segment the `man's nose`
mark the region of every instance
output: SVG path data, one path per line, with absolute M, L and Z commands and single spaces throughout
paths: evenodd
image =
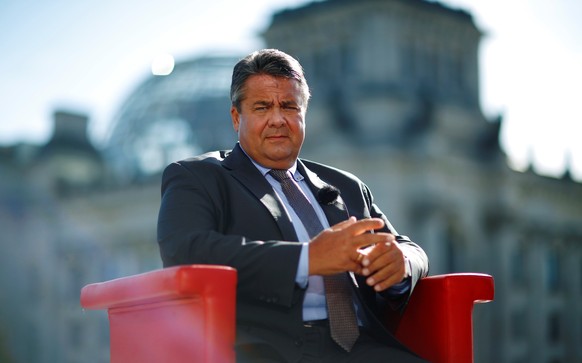
M 269 125 L 273 127 L 280 127 L 286 123 L 286 121 L 283 113 L 281 108 L 279 107 L 274 107 L 270 118 L 269 119 Z

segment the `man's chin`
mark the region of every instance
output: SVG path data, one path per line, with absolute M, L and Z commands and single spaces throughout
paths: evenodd
M 270 168 L 283 169 L 287 169 L 291 167 L 295 162 L 297 158 L 297 154 L 294 153 L 285 153 L 272 153 L 266 156 L 269 160 Z

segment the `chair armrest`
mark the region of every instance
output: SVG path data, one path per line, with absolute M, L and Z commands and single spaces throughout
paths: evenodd
M 235 269 L 226 266 L 204 265 L 189 265 L 161 269 L 141 274 L 85 286 L 81 292 L 81 306 L 86 309 L 107 309 L 110 323 L 110 363 L 205 362 L 234 363 L 235 314 L 237 273 Z
M 399 340 L 422 357 L 434 363 L 454 362 L 459 363 L 473 363 L 473 337 L 472 314 L 474 303 L 484 303 L 494 300 L 494 281 L 492 276 L 483 274 L 469 273 L 458 273 L 433 276 L 421 279 L 415 288 L 403 315 L 389 320 L 388 325 Z
M 230 267 L 213 265 L 187 265 L 161 269 L 140 274 L 88 285 L 82 288 L 80 301 L 83 308 L 88 309 L 104 309 L 145 304 L 150 303 L 217 293 L 224 294 L 231 287 L 236 285 L 236 270 Z

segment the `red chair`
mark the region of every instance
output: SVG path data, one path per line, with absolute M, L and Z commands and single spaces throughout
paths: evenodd
M 108 309 L 110 325 L 110 349 L 111 363 L 156 363 L 162 362 L 183 363 L 233 363 L 235 359 L 233 347 L 235 331 L 236 271 L 228 266 L 192 265 L 163 269 L 137 275 L 85 286 L 81 292 L 81 305 L 87 309 Z M 474 274 L 450 274 L 424 278 L 417 284 L 404 315 L 392 318 L 386 322 L 400 340 L 421 356 L 434 363 L 469 363 L 473 361 L 472 326 L 472 311 L 474 303 L 492 301 L 494 293 L 493 279 L 490 275 Z

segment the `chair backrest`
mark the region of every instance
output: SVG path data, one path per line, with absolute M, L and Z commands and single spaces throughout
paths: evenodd
M 162 362 L 183 363 L 199 362 L 204 363 L 231 363 L 235 361 L 234 351 L 236 286 L 237 274 L 233 268 L 221 266 L 199 265 L 172 267 L 142 274 L 85 286 L 81 292 L 81 305 L 87 309 L 108 309 L 110 325 L 110 363 L 158 363 Z

